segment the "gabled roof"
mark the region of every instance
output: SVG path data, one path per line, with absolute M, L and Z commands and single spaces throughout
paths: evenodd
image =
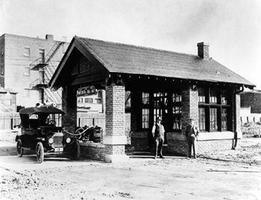
M 252 87 L 255 85 L 224 66 L 213 59 L 202 59 L 195 55 L 179 53 L 168 51 L 123 44 L 85 38 L 75 36 L 72 42 L 77 42 L 85 49 L 93 55 L 109 72 L 114 73 L 137 74 L 157 76 L 185 79 L 204 81 L 217 82 L 241 84 Z M 51 86 L 53 85 L 55 80 L 51 79 Z M 58 65 L 58 68 L 63 66 Z

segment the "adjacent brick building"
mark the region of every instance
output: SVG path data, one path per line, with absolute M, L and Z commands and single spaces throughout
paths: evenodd
M 241 137 L 240 124 L 240 100 L 239 93 L 244 87 L 253 88 L 253 84 L 230 70 L 213 59 L 209 56 L 208 45 L 198 42 L 198 55 L 192 55 L 129 45 L 77 37 L 74 37 L 50 82 L 51 87 L 56 89 L 63 88 L 64 106 L 65 113 L 64 124 L 67 129 L 74 130 L 77 122 L 75 117 L 76 107 L 76 92 L 79 88 L 89 86 L 105 90 L 106 99 L 105 134 L 103 138 L 104 152 L 104 160 L 111 161 L 126 157 L 124 149 L 127 140 L 127 136 L 131 136 L 131 145 L 138 150 L 151 150 L 153 142 L 151 130 L 157 116 L 162 116 L 166 132 L 166 143 L 165 151 L 172 153 L 186 154 L 187 145 L 184 130 L 190 117 L 195 120 L 200 130 L 198 148 L 201 152 L 216 148 L 231 148 L 231 141 L 236 137 Z M 130 107 L 131 128 L 130 132 L 126 134 L 125 107 L 125 92 L 130 93 L 131 102 Z
M 68 43 L 54 40 L 53 35 L 46 35 L 46 39 L 9 34 L 3 34 L 0 38 L 0 86 L 4 88 L 9 88 L 16 92 L 17 92 L 17 106 L 32 106 L 39 102 L 46 101 L 58 103 L 61 103 L 61 98 L 47 89 L 43 90 L 49 81 L 51 76 L 56 68 L 68 46 Z M 45 64 L 40 67 L 40 64 Z
M 241 121 L 242 123 L 257 122 L 261 122 L 261 91 L 259 90 L 248 90 L 250 91 L 245 91 L 240 94 L 241 100 L 241 114 L 240 112 L 241 117 Z

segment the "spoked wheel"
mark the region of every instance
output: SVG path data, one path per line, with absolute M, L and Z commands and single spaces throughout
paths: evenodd
M 75 141 L 73 152 L 72 158 L 74 159 L 72 160 L 79 160 L 80 156 L 80 145 L 78 141 Z
M 44 148 L 42 142 L 38 142 L 36 146 L 36 158 L 38 163 L 42 163 L 44 159 Z
M 23 151 L 21 139 L 18 139 L 17 142 L 17 155 L 20 157 L 24 156 L 23 155 Z

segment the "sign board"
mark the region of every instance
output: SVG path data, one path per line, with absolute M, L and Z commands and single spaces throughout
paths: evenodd
M 88 87 L 83 87 L 78 89 L 77 92 L 77 97 L 81 96 L 92 95 L 97 94 L 97 88 L 96 90 L 95 86 L 86 86 Z

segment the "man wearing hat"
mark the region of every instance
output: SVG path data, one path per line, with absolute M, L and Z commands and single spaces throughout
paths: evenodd
M 161 122 L 162 122 L 162 121 L 161 117 L 157 117 L 156 122 L 153 126 L 152 131 L 153 138 L 155 139 L 155 160 L 157 157 L 159 153 L 160 158 L 164 158 L 162 152 L 162 148 L 164 141 L 164 137 L 165 131 L 164 127 Z
M 197 137 L 199 133 L 198 129 L 194 123 L 194 121 L 195 120 L 191 119 L 190 118 L 188 126 L 186 128 L 186 136 L 188 144 L 188 157 L 191 158 L 191 152 L 193 149 L 193 157 L 196 158 L 195 142 L 196 138 Z

